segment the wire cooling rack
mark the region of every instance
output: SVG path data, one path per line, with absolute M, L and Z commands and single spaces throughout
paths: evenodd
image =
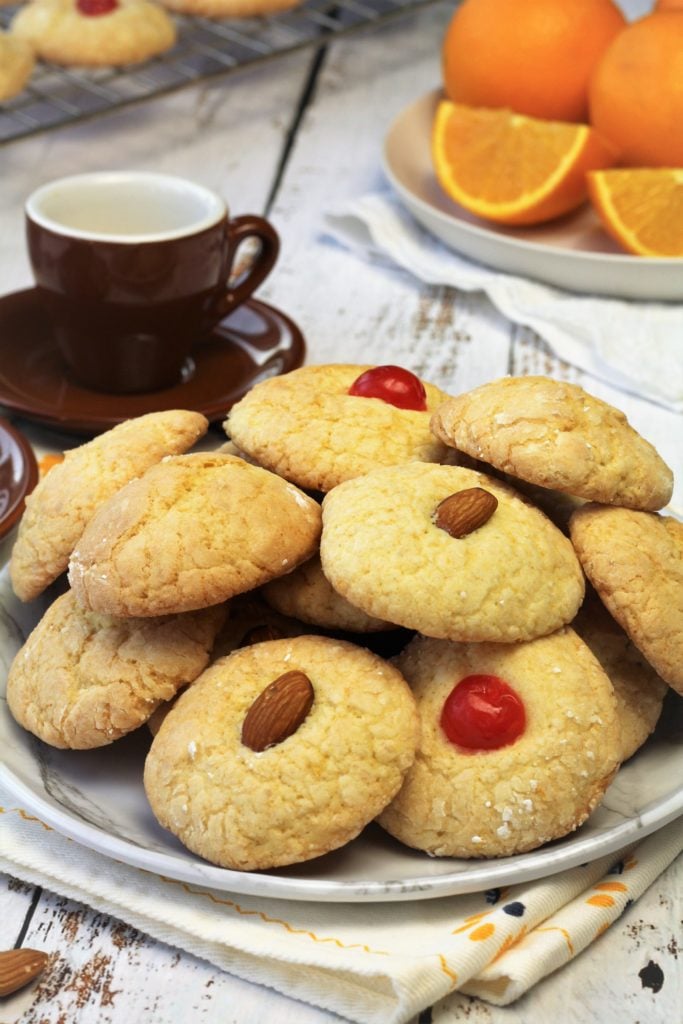
M 196 81 L 234 72 L 244 67 L 311 46 L 320 45 L 331 38 L 389 21 L 409 11 L 428 6 L 438 0 L 307 0 L 290 11 L 261 18 L 215 21 L 194 17 L 177 16 L 178 41 L 172 50 L 141 65 L 93 70 L 63 68 L 40 61 L 22 94 L 0 104 L 0 144 L 98 115 L 103 112 L 176 90 Z M 0 26 L 8 27 L 16 8 L 3 6 L 0 10 Z

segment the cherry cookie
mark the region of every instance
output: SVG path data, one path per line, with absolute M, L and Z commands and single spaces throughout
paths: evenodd
M 369 367 L 352 365 L 331 364 L 304 367 L 259 383 L 231 409 L 224 427 L 233 442 L 259 464 L 305 488 L 326 492 L 343 481 L 363 474 L 377 467 L 416 461 L 440 462 L 448 452 L 446 446 L 435 439 L 429 428 L 430 415 L 447 397 L 439 388 L 423 382 L 408 370 L 392 366 Z
M 577 385 L 540 376 L 504 377 L 448 400 L 432 417 L 432 430 L 443 442 L 524 481 L 591 501 L 647 510 L 658 510 L 670 500 L 673 484 L 672 472 L 652 446 L 631 427 L 623 413 L 589 394 Z
M 0 32 L 0 101 L 7 100 L 21 92 L 29 79 L 34 68 L 35 60 L 33 49 L 26 41 L 6 32 Z
M 176 41 L 176 31 L 172 19 L 162 7 L 148 0 L 32 0 L 17 12 L 12 21 L 12 33 L 32 46 L 39 57 L 58 64 L 95 67 L 132 64 L 144 61 L 171 48 Z
M 320 549 L 323 570 L 335 590 L 366 613 L 436 638 L 464 641 L 514 642 L 544 635 L 571 621 L 584 598 L 584 576 L 570 542 L 541 512 L 524 501 L 512 488 L 486 475 L 461 467 L 415 463 L 378 470 L 341 484 L 326 495 L 323 504 L 323 530 Z
M 405 844 L 441 857 L 503 857 L 532 850 L 577 828 L 599 803 L 620 762 L 616 703 L 611 683 L 589 649 L 569 627 L 551 635 L 518 645 L 454 644 L 422 637 L 415 638 L 395 661 L 417 698 L 422 733 L 416 759 L 398 795 L 378 818 L 380 825 Z
M 348 643 L 321 637 L 306 636 L 254 644 L 214 663 L 180 698 L 154 738 L 145 764 L 144 783 L 155 818 L 192 851 L 221 866 L 244 870 L 259 870 L 308 860 L 338 848 L 353 839 L 395 796 L 414 758 L 417 741 L 417 715 L 411 690 L 397 669 L 368 651 Z

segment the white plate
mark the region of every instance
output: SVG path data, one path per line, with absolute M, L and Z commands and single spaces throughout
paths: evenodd
M 18 726 L 11 717 L 4 696 L 7 671 L 16 652 L 54 594 L 24 606 L 13 597 L 6 567 L 0 574 L 0 781 L 25 808 L 74 841 L 122 862 L 187 882 L 205 884 L 222 891 L 291 899 L 342 902 L 411 900 L 483 890 L 546 876 L 614 852 L 662 826 L 683 812 L 683 700 L 672 694 L 657 732 L 618 774 L 599 810 L 573 835 L 534 852 L 498 860 L 470 861 L 431 857 L 398 844 L 374 825 L 342 850 L 294 868 L 258 873 L 244 873 L 215 867 L 193 855 L 157 824 L 147 804 L 142 783 L 142 765 L 151 738 L 145 728 L 109 747 L 91 751 L 59 751 L 40 742 Z
M 431 132 L 434 113 L 442 91 L 434 90 L 405 109 L 392 124 L 384 144 L 384 171 L 405 205 L 420 223 L 450 247 L 467 256 L 497 269 L 574 291 L 648 301 L 679 301 L 683 299 L 683 260 L 675 258 L 653 258 L 633 256 L 622 252 L 603 230 L 596 215 L 588 203 L 576 213 L 547 224 L 529 228 L 507 228 L 484 222 L 461 208 L 443 192 L 434 174 L 431 157 Z

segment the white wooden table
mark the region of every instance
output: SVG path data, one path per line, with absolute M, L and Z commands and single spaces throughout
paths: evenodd
M 224 194 L 234 213 L 266 212 L 282 236 L 280 264 L 258 295 L 286 311 L 300 324 L 308 341 L 308 361 L 392 362 L 401 364 L 454 392 L 507 373 L 541 372 L 584 383 L 593 393 L 621 407 L 670 464 L 681 471 L 682 419 L 649 403 L 613 390 L 558 361 L 538 337 L 505 321 L 482 297 L 422 286 L 404 272 L 362 262 L 325 236 L 323 212 L 343 200 L 381 186 L 380 151 L 383 134 L 396 112 L 439 82 L 439 43 L 451 8 L 440 5 L 387 26 L 341 41 L 320 52 L 307 51 L 257 69 L 93 121 L 0 149 L 0 288 L 4 294 L 32 283 L 23 242 L 22 204 L 28 192 L 46 180 L 78 171 L 132 167 L 185 175 Z M 0 876 L 0 949 L 25 944 L 59 954 L 47 978 L 0 1003 L 0 1024 L 132 1024 L 136 1022 L 226 1024 L 259 1020 L 301 1024 L 330 1024 L 337 1017 L 233 977 L 69 900 Z M 446 1024 L 465 1018 L 478 1024 L 529 1024 L 550 1020 L 583 1024 L 646 1024 L 680 1020 L 683 991 L 680 962 L 683 867 L 680 858 L 589 952 L 504 1011 L 457 995 L 419 1016 L 420 1023 Z M 74 442 L 19 420 L 38 446 L 57 449 Z M 659 992 L 648 986 L 650 961 L 661 968 L 665 980 Z M 683 476 L 680 472 L 674 502 L 683 505 Z

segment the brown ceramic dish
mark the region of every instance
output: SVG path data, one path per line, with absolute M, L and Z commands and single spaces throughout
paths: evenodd
M 34 488 L 38 480 L 39 472 L 35 456 L 27 439 L 6 420 L 0 416 L 0 538 L 8 533 L 21 516 L 24 508 L 24 499 Z
M 249 300 L 214 329 L 205 341 L 201 342 L 185 365 L 182 379 L 175 386 L 148 393 L 115 395 L 102 393 L 83 388 L 70 379 L 67 368 L 57 348 L 48 318 L 37 300 L 35 288 L 0 297 L 0 404 L 30 419 L 58 429 L 86 435 L 99 433 L 122 421 L 148 412 L 176 408 L 192 409 L 203 413 L 211 421 L 221 420 L 229 409 L 256 381 L 290 371 L 301 365 L 305 356 L 305 343 L 299 328 L 287 317 L 273 307 L 254 299 Z

